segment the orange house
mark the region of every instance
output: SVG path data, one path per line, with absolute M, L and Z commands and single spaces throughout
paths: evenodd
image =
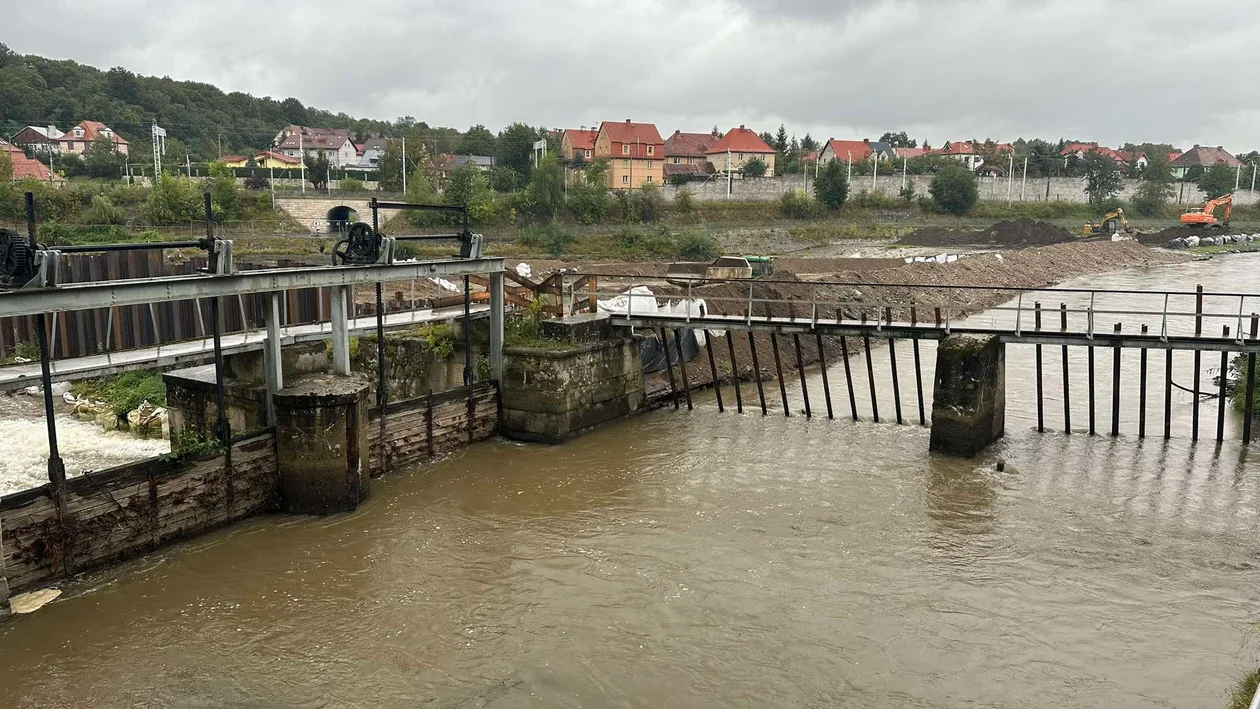
M 648 184 L 662 185 L 664 178 L 664 167 L 665 159 L 664 142 L 654 124 L 646 123 L 635 123 L 628 119 L 624 123 L 603 121 L 596 135 L 594 150 L 594 159 L 605 159 L 609 160 L 608 187 L 615 189 L 636 189 Z

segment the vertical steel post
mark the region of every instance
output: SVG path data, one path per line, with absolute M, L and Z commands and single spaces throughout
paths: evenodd
M 378 374 L 377 379 L 377 404 L 381 409 L 381 419 L 383 429 L 385 417 L 384 409 L 388 402 L 388 386 L 386 374 L 386 347 L 384 329 L 384 311 L 383 284 L 378 280 L 375 284 L 377 359 Z M 373 197 L 370 201 L 373 234 L 379 235 L 379 211 L 377 199 Z M 465 322 L 465 331 L 467 332 L 468 320 L 466 315 Z M 382 446 L 385 439 L 382 435 Z
M 1111 436 L 1119 436 L 1120 399 L 1121 357 L 1122 351 L 1118 336 L 1121 334 L 1122 323 L 1116 323 L 1113 330 L 1117 336 L 1117 340 L 1113 347 L 1113 376 L 1112 399 L 1112 413 Z
M 1140 351 L 1139 397 L 1139 439 L 1144 439 L 1146 436 L 1146 414 L 1148 349 L 1144 347 Z M 1141 329 L 1141 334 L 1145 337 L 1148 333 L 1148 326 L 1144 324 Z
M 780 391 L 783 410 L 785 417 L 790 416 L 790 412 L 786 392 L 786 388 L 781 365 L 781 359 L 777 339 L 777 334 L 772 331 L 770 337 Z
M 1224 437 L 1224 430 L 1226 410 L 1226 382 L 1229 363 L 1228 357 L 1229 355 L 1228 351 L 1221 350 L 1221 364 L 1219 372 L 1218 397 L 1217 442 L 1222 444 Z M 1230 330 L 1229 326 L 1223 326 L 1223 335 L 1224 339 L 1228 339 L 1230 335 Z
M 503 271 L 490 274 L 490 358 L 492 378 L 495 382 L 501 382 L 503 373 L 503 350 L 505 335 L 505 277 Z
M 1192 440 L 1197 442 L 1199 430 L 1201 367 L 1201 350 L 1195 349 L 1193 353 L 1193 364 L 1194 368 L 1193 377 L 1192 428 Z M 1195 337 L 1202 336 L 1203 308 L 1203 285 L 1196 285 L 1196 296 Z
M 873 360 L 871 355 L 870 338 L 864 335 L 864 347 L 866 364 L 871 398 L 873 416 L 873 420 L 876 424 L 880 422 L 878 406 L 876 385 L 873 368 Z
M 210 312 L 212 323 L 217 413 L 216 436 L 225 451 L 230 451 L 231 436 L 230 427 L 226 413 L 224 373 L 221 336 L 222 332 L 222 323 L 219 297 L 210 298 Z M 204 192 L 203 199 L 207 238 L 215 240 L 211 192 Z
M 274 395 L 284 387 L 281 350 L 279 292 L 275 291 L 263 294 L 263 300 L 266 330 L 267 335 L 265 345 L 264 357 L 265 377 L 267 389 L 267 418 L 268 426 L 275 426 L 275 412 Z
M 331 286 L 330 291 L 330 307 L 332 354 L 332 370 L 335 375 L 348 376 L 350 372 L 349 337 L 347 302 L 348 286 Z
M 921 426 L 926 426 L 926 419 L 921 364 L 920 345 L 918 337 L 912 338 L 912 346 L 915 369 L 915 375 L 919 420 Z
M 679 397 L 674 374 L 669 353 L 669 340 L 667 336 L 665 328 L 661 327 L 659 330 L 659 334 L 665 360 L 670 386 L 671 396 L 675 410 L 680 409 Z M 681 359 L 681 353 L 679 353 L 679 359 Z
M 1171 416 L 1172 394 L 1173 350 L 1170 348 L 1166 350 L 1165 367 L 1164 425 L 1164 437 L 1166 440 L 1171 438 Z
M 727 330 L 725 336 L 728 346 L 732 375 L 732 385 L 734 389 L 737 407 L 737 413 L 743 414 L 742 395 L 740 381 L 740 376 L 733 341 L 734 336 L 732 330 Z
M 1245 382 L 1246 387 L 1245 392 L 1243 433 L 1243 445 L 1249 445 L 1251 441 L 1254 410 L 1255 388 L 1256 384 L 1254 380 L 1256 363 L 1256 352 L 1249 352 L 1247 356 L 1247 372 Z M 1260 315 L 1253 313 L 1251 317 L 1250 332 L 1250 338 L 1253 344 L 1260 332 Z
M 803 360 L 799 333 L 793 335 L 795 349 L 796 361 L 803 394 L 805 411 L 807 418 L 812 418 L 812 412 L 809 399 L 805 368 Z
M 685 357 L 680 330 L 674 329 L 674 339 L 677 350 L 679 366 L 683 385 L 683 389 L 689 411 L 693 410 L 693 405 L 688 375 L 686 367 Z
M 842 360 L 844 365 L 845 375 L 852 420 L 856 422 L 859 420 L 850 361 L 846 338 L 842 336 L 841 341 Z
M 474 391 L 474 376 L 472 360 L 471 337 L 471 288 L 469 276 L 463 276 L 464 295 L 464 318 L 463 322 L 464 334 L 464 381 L 467 391 L 467 437 L 470 444 L 474 441 L 474 414 L 475 410 Z M 465 207 L 464 217 L 465 237 L 468 237 L 467 224 L 467 211 Z
M 751 356 L 753 361 L 754 369 L 754 378 L 756 382 L 758 395 L 763 416 L 768 416 L 768 410 L 761 376 L 761 372 L 755 342 L 754 332 L 749 329 L 748 336 Z
M 1071 435 L 1072 431 L 1071 422 L 1071 410 L 1069 360 L 1069 352 L 1068 345 L 1062 345 L 1061 350 L 1063 381 L 1064 421 L 1065 435 Z M 1060 309 L 1061 319 L 1061 331 L 1066 333 L 1068 326 L 1068 316 L 1066 303 L 1061 303 Z
M 816 334 L 818 352 L 821 375 L 824 388 L 824 395 L 828 419 L 834 419 L 834 415 L 831 397 L 829 387 L 829 381 L 825 351 L 823 338 L 821 334 Z
M 721 387 L 721 383 L 717 373 L 713 349 L 713 336 L 706 330 L 702 330 L 706 340 L 706 350 L 710 367 L 712 380 L 720 413 L 725 411 Z
M 1042 346 L 1039 342 L 1035 347 L 1035 367 L 1038 433 L 1044 433 L 1045 429 L 1044 422 L 1044 401 L 1043 378 L 1043 355 Z M 1035 331 L 1040 332 L 1042 325 L 1041 302 L 1035 302 Z
M 1096 435 L 1095 363 L 1095 348 L 1092 344 L 1087 347 L 1088 361 L 1087 363 L 1088 371 L 1089 436 Z
M 895 346 L 895 338 L 889 338 L 888 342 L 890 355 L 891 369 L 896 419 L 899 425 L 904 423 L 902 412 L 900 397 L 899 382 L 897 360 Z

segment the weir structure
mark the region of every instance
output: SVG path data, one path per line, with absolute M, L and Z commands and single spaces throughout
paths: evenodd
M 781 349 L 787 350 L 799 372 L 805 417 L 821 415 L 811 403 L 801 342 L 813 343 L 820 365 L 827 418 L 836 418 L 827 371 L 828 343 L 838 344 L 848 392 L 848 414 L 855 421 L 862 418 L 856 398 L 850 348 L 859 345 L 864 356 L 870 419 L 933 425 L 932 450 L 970 457 L 1004 434 L 1005 351 L 1008 346 L 1030 346 L 1035 352 L 1034 371 L 1020 373 L 1035 378 L 1037 431 L 1046 432 L 1045 349 L 1057 350 L 1062 368 L 1062 431 L 1073 434 L 1070 361 L 1083 357 L 1087 367 L 1088 434 L 1120 435 L 1122 405 L 1137 406 L 1138 438 L 1156 435 L 1172 438 L 1173 389 L 1180 388 L 1193 395 L 1190 437 L 1197 441 L 1202 433 L 1200 415 L 1206 396 L 1216 411 L 1215 440 L 1224 441 L 1227 395 L 1234 385 L 1252 393 L 1260 341 L 1260 293 L 1179 291 L 981 286 L 759 279 L 683 282 L 610 274 L 583 274 L 587 292 L 570 294 L 573 303 L 619 298 L 630 305 L 611 314 L 612 325 L 665 342 L 670 401 L 679 409 L 681 397 L 692 408 L 688 364 L 669 347 L 691 330 L 706 334 L 707 365 L 720 413 L 728 409 L 721 384 L 734 385 L 736 411 L 743 413 L 746 403 L 739 379 L 718 372 L 713 350 L 726 351 L 731 372 L 740 371 L 735 346 L 749 353 L 761 414 L 770 412 L 761 372 L 768 363 L 753 334 L 768 338 L 784 416 L 790 416 Z M 882 411 L 871 342 L 886 342 L 893 411 Z M 914 402 L 904 411 L 897 346 L 908 341 L 913 352 Z M 925 340 L 938 342 L 930 421 L 927 412 L 920 346 Z M 1163 376 L 1163 425 L 1148 426 L 1148 376 Z M 1095 378 L 1100 353 L 1111 358 L 1109 410 L 1102 410 Z M 1139 359 L 1139 391 L 1125 393 L 1120 366 L 1126 356 Z M 684 304 L 667 310 L 634 305 L 636 288 L 652 288 L 656 299 Z M 1254 396 L 1245 396 L 1240 438 L 1245 446 L 1252 441 Z M 1174 354 L 1178 352 L 1188 353 L 1194 362 L 1184 374 L 1194 383 L 1186 387 L 1175 380 Z M 987 307 L 975 305 L 979 297 L 997 295 L 1008 302 Z M 1205 359 L 1220 370 L 1214 382 L 1203 382 Z M 777 295 L 785 288 L 810 291 L 806 297 Z M 711 335 L 726 332 L 725 348 Z M 1148 366 L 1153 353 L 1163 366 Z M 1231 369 L 1240 374 L 1233 382 L 1228 375 Z
M 372 230 L 359 230 L 338 244 L 340 265 L 237 271 L 233 265 L 232 242 L 215 237 L 210 195 L 204 195 L 207 235 L 198 241 L 49 248 L 36 243 L 35 204 L 27 193 L 28 243 L 7 244 L 18 257 L 6 263 L 9 290 L 0 290 L 0 317 L 35 318 L 49 447 L 47 485 L 3 498 L 0 568 L 0 616 L 6 612 L 9 589 L 26 590 L 259 512 L 277 509 L 319 514 L 353 509 L 368 493 L 368 472 L 449 450 L 452 438 L 474 441 L 497 431 L 497 390 L 503 367 L 504 310 L 503 259 L 481 257 L 482 236 L 470 232 L 466 208 L 372 201 Z M 68 479 L 58 447 L 48 322 L 56 313 L 183 300 L 208 302 L 214 398 L 207 407 L 215 418 L 211 440 L 154 461 Z M 388 320 L 381 285 L 386 282 L 437 278 L 463 281 L 464 368 L 462 388 L 396 403 L 390 401 L 384 332 Z M 220 299 L 245 294 L 264 294 L 265 335 L 253 342 L 263 350 L 266 420 L 262 430 L 232 431 L 225 407 L 225 369 Z M 211 256 L 205 273 L 157 278 L 70 283 L 59 282 L 56 272 L 63 252 L 201 247 Z M 330 323 L 313 334 L 329 341 L 331 372 L 286 381 L 282 355 L 281 295 L 295 289 L 317 289 L 330 295 Z M 376 304 L 374 330 L 377 353 L 376 386 L 351 371 L 351 309 L 357 285 L 375 285 Z M 446 211 L 461 228 L 454 234 L 384 237 L 377 231 L 379 209 Z M 477 277 L 487 284 L 489 382 L 475 383 L 470 337 L 473 296 L 469 279 Z M 401 262 L 393 260 L 394 242 L 410 240 L 458 241 L 460 254 L 451 258 Z M 375 407 L 367 407 L 368 389 L 375 388 Z M 389 423 L 394 421 L 402 431 L 391 437 Z

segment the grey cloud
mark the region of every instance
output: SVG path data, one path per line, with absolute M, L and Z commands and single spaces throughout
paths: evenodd
M 1223 144 L 1236 151 L 1253 150 L 1260 97 L 1246 87 L 1260 65 L 1249 44 L 1260 22 L 1260 6 L 1249 0 L 1221 0 L 1207 13 L 1197 13 L 1178 0 L 698 0 L 688 3 L 597 0 L 442 1 L 366 0 L 307 0 L 301 4 L 244 0 L 214 2 L 118 0 L 108 6 L 48 1 L 18 6 L 10 15 L 10 43 L 16 50 L 70 58 L 104 67 L 120 64 L 138 72 L 201 80 L 259 95 L 296 96 L 307 104 L 380 119 L 409 114 L 433 124 L 502 126 L 513 120 L 563 127 L 627 118 L 655 121 L 663 131 L 744 125 L 771 131 L 781 122 L 798 135 L 862 137 L 902 128 L 936 143 L 957 138 L 1075 137 L 1117 144 L 1128 140 Z

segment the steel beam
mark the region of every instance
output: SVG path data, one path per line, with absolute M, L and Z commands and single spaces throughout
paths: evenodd
M 333 286 L 331 290 L 331 314 L 332 372 L 337 375 L 348 376 L 350 372 L 349 342 L 347 310 L 347 299 L 350 294 L 347 286 Z
M 489 291 L 490 299 L 490 350 L 489 354 L 493 381 L 502 381 L 503 365 L 503 349 L 505 334 L 505 297 L 504 274 L 500 271 L 491 274 Z
M 15 317 L 102 307 L 145 304 L 156 301 L 206 298 L 306 288 L 345 286 L 415 278 L 458 277 L 471 274 L 490 274 L 503 271 L 505 261 L 500 258 L 414 262 L 375 266 L 347 266 L 257 270 L 222 276 L 204 275 L 180 276 L 65 285 L 52 288 L 36 288 L 0 293 L 0 317 Z
M 266 404 L 268 425 L 275 426 L 274 395 L 284 387 L 281 351 L 282 343 L 280 332 L 280 292 L 272 292 L 263 297 L 263 301 L 267 335 L 264 346 L 264 363 L 267 392 Z

